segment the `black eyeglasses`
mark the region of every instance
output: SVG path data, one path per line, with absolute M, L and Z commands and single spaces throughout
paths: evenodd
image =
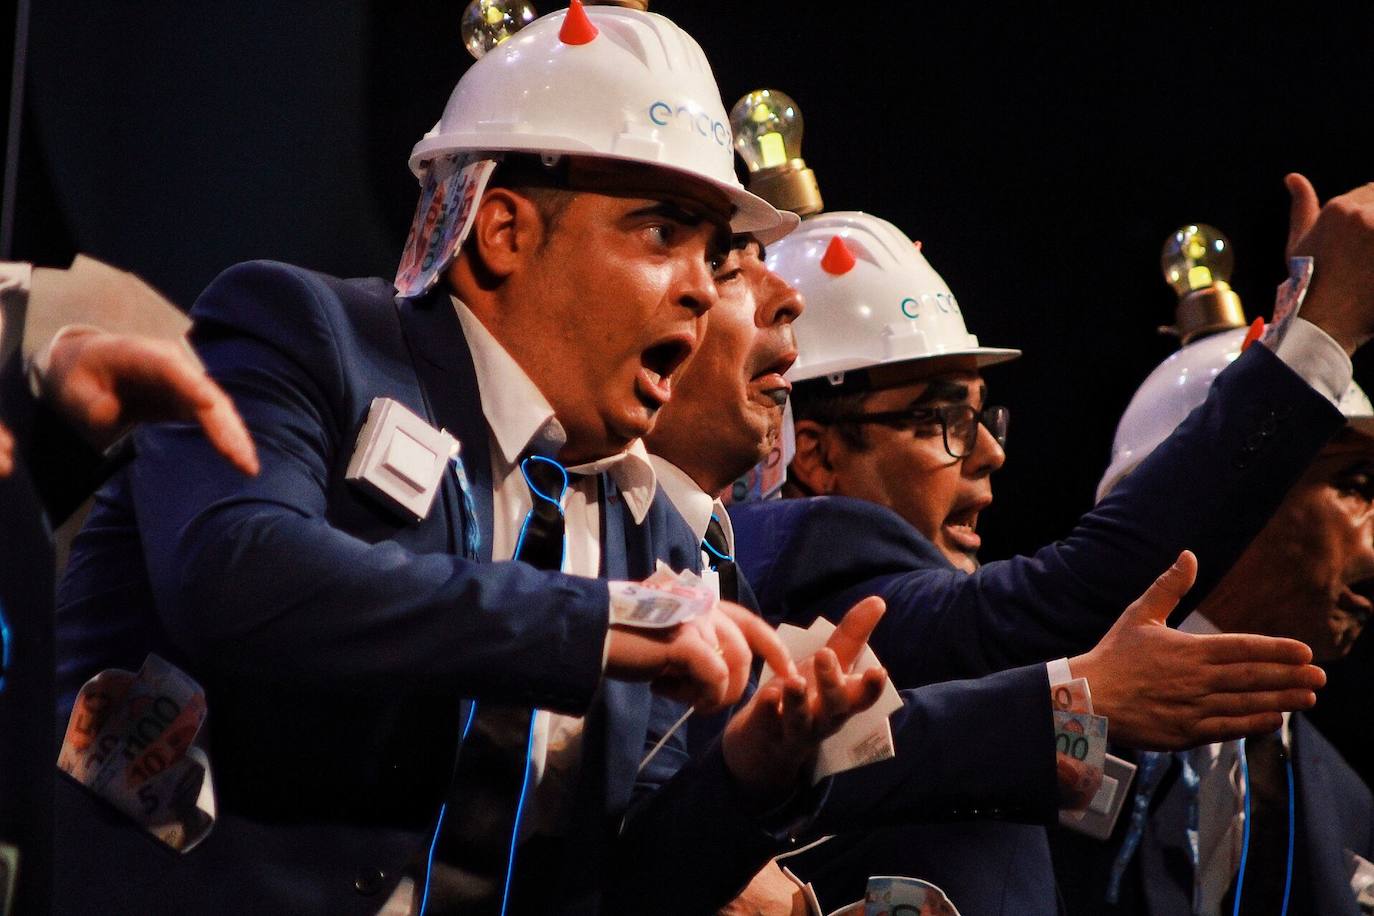
M 999 446 L 1005 448 L 1009 421 L 1009 408 L 1001 406 L 991 406 L 979 409 L 967 404 L 959 404 L 935 407 L 913 407 L 902 410 L 848 415 L 836 418 L 840 422 L 875 423 L 899 428 L 910 426 L 917 437 L 935 436 L 937 423 L 947 453 L 953 458 L 962 459 L 973 452 L 980 424 L 987 428 Z

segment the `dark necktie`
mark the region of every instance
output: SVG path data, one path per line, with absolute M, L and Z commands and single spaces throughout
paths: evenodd
M 465 724 L 460 752 L 441 821 L 424 896 L 425 916 L 493 916 L 503 913 L 514 863 L 520 816 L 528 787 L 532 715 L 531 707 L 481 701 Z M 557 462 L 536 455 L 522 460 L 521 471 L 531 491 L 532 507 L 521 525 L 513 558 L 542 569 L 559 570 L 563 561 L 565 528 L 561 500 L 568 483 L 566 471 Z
M 737 603 L 739 599 L 739 576 L 737 566 L 728 544 L 722 525 L 716 516 L 711 516 L 702 545 L 709 560 L 709 566 L 718 573 L 721 599 Z
M 1235 882 L 1225 895 L 1221 912 L 1229 916 L 1234 910 L 1234 899 L 1237 892 L 1241 895 L 1240 913 L 1249 916 L 1277 916 L 1281 912 L 1288 864 L 1289 834 L 1289 789 L 1287 775 L 1287 756 L 1278 731 L 1271 734 L 1245 740 L 1245 745 L 1250 801 L 1250 831 L 1248 851 L 1245 856 L 1244 884 L 1238 888 Z

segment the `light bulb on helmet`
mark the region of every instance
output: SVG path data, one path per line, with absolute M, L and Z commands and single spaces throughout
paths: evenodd
M 814 173 L 801 157 L 803 119 L 799 108 L 789 96 L 777 90 L 759 89 L 746 94 L 731 108 L 730 117 L 735 146 L 750 172 L 749 189 L 780 209 L 789 210 L 803 216 L 821 212 L 823 205 Z
M 534 6 L 525 0 L 472 0 L 465 9 L 461 21 L 461 33 L 464 44 L 473 57 L 479 59 L 486 53 L 509 38 L 538 16 Z
M 1229 286 L 1233 265 L 1231 243 L 1223 233 L 1210 225 L 1194 223 L 1181 226 L 1165 240 L 1161 256 L 1161 267 L 1166 281 L 1179 297 L 1175 325 L 1160 330 L 1180 337 L 1183 345 L 1202 336 L 1247 325 L 1239 296 Z

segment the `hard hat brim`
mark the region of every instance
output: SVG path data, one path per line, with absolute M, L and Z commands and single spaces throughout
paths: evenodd
M 1010 361 L 1020 357 L 1023 352 L 1017 349 L 981 347 L 948 350 L 916 356 L 909 359 L 890 362 L 875 359 L 856 364 L 852 359 L 845 359 L 811 365 L 786 376 L 792 382 L 802 382 L 825 377 L 838 373 L 853 372 L 877 368 L 894 369 L 903 366 L 920 364 L 943 360 L 966 360 L 971 358 L 976 369 Z
M 530 135 L 520 146 L 508 145 L 500 149 L 464 146 L 462 139 L 450 133 L 423 137 L 413 148 L 408 164 L 417 178 L 424 174 L 424 163 L 437 157 L 457 154 L 472 155 L 508 152 L 555 155 L 568 155 L 633 163 L 657 168 L 709 186 L 722 193 L 734 209 L 729 223 L 732 233 L 752 235 L 765 247 L 784 237 L 799 225 L 800 219 L 796 214 L 775 208 L 765 200 L 737 184 L 730 184 L 700 173 L 628 156 L 617 156 L 586 148 L 576 148 L 563 137 L 545 137 Z

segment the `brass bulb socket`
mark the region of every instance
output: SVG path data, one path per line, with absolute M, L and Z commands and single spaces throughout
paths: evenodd
M 749 180 L 749 190 L 780 210 L 792 211 L 802 217 L 821 212 L 824 208 L 815 173 L 806 166 L 804 160 L 797 158 L 783 164 L 753 173 Z
M 1183 346 L 1196 339 L 1227 330 L 1248 326 L 1240 298 L 1225 281 L 1217 280 L 1212 285 L 1190 292 L 1181 298 L 1176 310 L 1176 325 L 1161 330 L 1179 337 Z

